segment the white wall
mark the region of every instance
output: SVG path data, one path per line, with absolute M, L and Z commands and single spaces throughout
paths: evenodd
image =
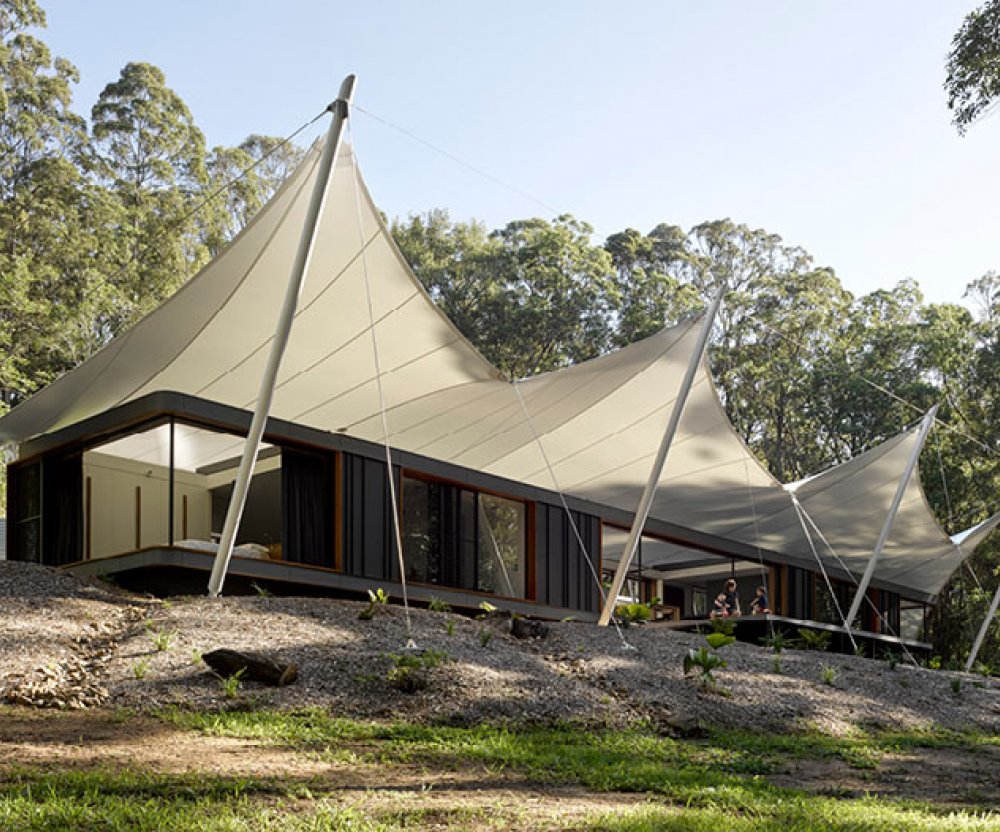
M 85 528 L 85 542 L 89 537 L 91 558 L 104 557 L 154 545 L 166 545 L 168 541 L 167 521 L 169 508 L 169 471 L 168 467 L 136 462 L 128 459 L 87 451 L 83 459 L 85 501 L 88 479 L 90 483 L 90 528 Z M 175 470 L 174 539 L 179 541 L 184 535 L 183 520 L 184 498 L 187 497 L 187 538 L 208 539 L 211 531 L 211 500 L 206 476 Z M 141 508 L 137 512 L 137 488 Z M 137 518 L 140 524 L 139 537 L 137 542 Z

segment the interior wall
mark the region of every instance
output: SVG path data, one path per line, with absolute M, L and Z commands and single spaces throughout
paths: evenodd
M 170 475 L 168 468 L 94 452 L 86 452 L 83 461 L 84 491 L 84 553 L 92 558 L 104 557 L 154 545 L 166 545 L 169 541 L 168 524 Z M 178 541 L 183 535 L 183 498 L 187 497 L 187 537 L 208 539 L 210 531 L 211 503 L 204 476 L 182 471 L 175 471 L 174 538 Z M 89 493 L 89 515 L 86 508 Z

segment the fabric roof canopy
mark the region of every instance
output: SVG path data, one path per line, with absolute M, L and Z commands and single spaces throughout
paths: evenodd
M 333 172 L 315 249 L 276 386 L 272 416 L 377 442 L 383 439 L 364 277 L 369 276 L 391 445 L 423 455 L 634 512 L 696 339 L 695 321 L 687 321 L 623 349 L 578 365 L 512 384 L 487 362 L 434 306 L 398 252 L 358 174 L 352 153 L 345 147 Z M 278 193 L 229 247 L 164 304 L 94 356 L 0 419 L 0 442 L 17 442 L 66 426 L 157 390 L 174 390 L 245 409 L 253 408 L 316 171 L 319 149 L 314 147 Z M 729 425 L 706 364 L 702 361 L 654 501 L 650 517 L 711 535 L 803 558 L 812 555 L 790 499 L 793 492 L 851 571 L 860 572 L 873 548 L 915 436 L 910 431 L 849 462 L 786 490 L 758 462 Z M 963 555 L 935 523 L 915 478 L 875 576 L 926 597 L 936 594 Z M 228 451 L 214 438 L 203 447 L 201 464 L 217 461 Z M 192 467 L 200 462 L 195 431 L 186 449 Z M 820 554 L 832 567 L 837 558 L 823 547 Z

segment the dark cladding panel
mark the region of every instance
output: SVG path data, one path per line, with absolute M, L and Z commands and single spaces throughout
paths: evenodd
M 560 507 L 539 503 L 536 510 L 537 525 L 536 572 L 537 578 L 536 595 L 539 602 L 570 609 L 598 611 L 599 597 L 593 573 L 587 559 L 591 559 L 596 571 L 599 554 L 600 521 L 597 517 L 573 511 L 573 520 L 586 551 L 582 550 L 564 509 Z
M 12 465 L 7 470 L 9 518 L 8 529 L 8 559 L 36 563 L 41 561 L 42 522 L 41 463 L 36 462 L 25 465 Z
M 44 460 L 42 472 L 42 562 L 54 566 L 75 562 L 83 558 L 83 476 L 82 453 L 61 457 L 50 457 Z

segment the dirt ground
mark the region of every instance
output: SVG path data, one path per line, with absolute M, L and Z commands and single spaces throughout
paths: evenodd
M 536 828 L 540 821 L 569 824 L 575 818 L 649 802 L 647 796 L 615 793 L 596 794 L 581 788 L 538 782 L 514 772 L 470 765 L 459 771 L 429 769 L 423 765 L 325 761 L 303 752 L 241 739 L 212 737 L 174 728 L 150 716 L 101 710 L 61 712 L 7 706 L 0 720 L 0 782 L 20 766 L 46 770 L 131 770 L 165 774 L 209 773 L 221 777 L 275 778 L 285 786 L 306 785 L 314 796 L 321 794 L 364 813 L 389 812 L 405 804 L 406 812 L 420 811 L 429 815 L 482 814 L 503 829 Z M 840 797 L 859 797 L 867 794 L 921 801 L 958 808 L 981 809 L 1000 804 L 1000 749 L 986 746 L 973 753 L 947 749 L 915 749 L 886 755 L 874 769 L 855 769 L 838 758 L 819 760 L 793 760 L 767 778 L 776 785 Z

